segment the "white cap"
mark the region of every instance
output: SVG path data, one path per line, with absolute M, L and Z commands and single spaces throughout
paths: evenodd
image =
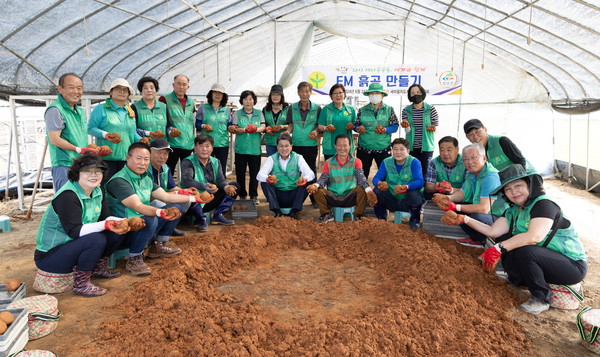
M 130 95 L 134 95 L 135 93 L 134 89 L 133 88 L 128 82 L 126 79 L 122 78 L 118 78 L 114 80 L 113 80 L 110 87 L 109 92 L 116 87 L 119 86 L 127 87 L 129 90 Z
M 226 93 L 225 88 L 222 84 L 216 83 L 214 83 L 211 88 L 211 91 L 216 91 L 222 93 Z

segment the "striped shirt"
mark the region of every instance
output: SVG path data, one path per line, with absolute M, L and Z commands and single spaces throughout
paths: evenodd
M 413 128 L 415 131 L 414 141 L 413 145 L 413 149 L 421 149 L 422 145 L 423 127 L 423 114 L 424 108 L 416 109 L 413 106 Z M 437 112 L 434 106 L 431 106 L 431 125 L 437 126 L 439 125 L 438 116 Z M 402 113 L 402 120 L 408 120 L 408 118 L 405 110 L 403 108 Z

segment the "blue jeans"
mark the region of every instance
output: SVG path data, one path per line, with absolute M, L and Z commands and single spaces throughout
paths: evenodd
M 267 158 L 268 157 L 272 155 L 277 152 L 277 146 L 275 145 L 271 145 L 265 144 Z
M 65 166 L 53 166 L 55 167 L 51 167 L 51 171 L 54 191 L 55 193 L 68 181 L 67 176 L 67 174 L 69 167 Z
M 160 217 L 152 216 L 144 216 L 140 217 L 145 220 L 146 225 L 142 230 L 127 233 L 123 242 L 119 248 L 129 248 L 130 254 L 129 252 L 130 257 L 141 255 L 144 249 L 150 241 L 155 240 L 163 242 L 167 242 L 170 236 L 181 218 L 179 218 L 172 221 L 167 221 Z M 181 206 L 178 204 L 169 204 L 164 208 L 177 207 L 181 212 Z
M 284 191 L 278 190 L 275 186 L 265 182 L 261 182 L 261 186 L 264 194 L 269 203 L 269 210 L 274 211 L 282 208 L 291 208 L 301 212 L 303 203 L 308 195 L 306 189 L 306 185 L 301 187 L 296 187 L 295 189 L 288 191 Z
M 386 217 L 386 210 L 393 211 L 397 211 L 410 212 L 410 208 L 416 209 L 420 209 L 423 201 L 422 200 L 420 191 L 416 190 L 411 191 L 407 191 L 406 195 L 404 199 L 398 199 L 391 194 L 392 186 L 385 191 L 380 191 L 376 186 L 373 190 L 377 196 L 378 203 L 374 206 L 374 210 L 377 217 L 381 219 Z

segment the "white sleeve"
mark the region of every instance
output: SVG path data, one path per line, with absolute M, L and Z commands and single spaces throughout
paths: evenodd
M 404 130 L 406 135 L 407 135 L 411 132 L 411 128 L 410 126 L 406 128 L 404 128 Z
M 257 175 L 256 179 L 260 182 L 266 182 L 268 176 L 271 172 L 273 167 L 273 160 L 271 156 L 269 156 L 265 161 L 258 174 Z
M 301 154 L 298 161 L 298 165 L 301 172 L 304 178 L 308 181 L 312 181 L 315 177 L 315 174 L 310 168 Z
M 119 221 L 125 219 L 112 216 L 108 216 L 106 220 L 92 223 L 83 224 L 80 230 L 80 236 L 84 236 L 89 234 L 94 233 L 100 232 L 105 230 L 105 221 L 108 220 L 112 220 Z

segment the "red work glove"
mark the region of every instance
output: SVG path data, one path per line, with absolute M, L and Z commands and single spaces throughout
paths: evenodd
M 192 197 L 195 197 L 195 202 L 198 203 L 204 204 L 209 202 L 213 200 L 214 199 L 214 195 L 207 192 L 203 192 L 202 194 L 196 195 Z
M 98 148 L 92 148 L 88 147 L 82 148 L 77 147 L 76 150 L 76 152 L 82 155 L 86 153 L 96 154 L 100 151 L 99 150 Z
M 384 191 L 388 190 L 389 186 L 387 182 L 383 181 L 379 181 L 377 185 L 377 186 L 380 191 Z
M 497 244 L 485 250 L 480 256 L 482 259 L 482 263 L 486 270 L 490 271 L 495 269 L 495 267 L 500 259 L 502 254 L 501 252 L 500 243 Z
M 410 124 L 407 120 L 402 120 L 400 125 L 401 125 L 402 128 L 407 128 L 411 125 Z
M 212 126 L 211 126 L 207 124 L 202 124 L 202 130 L 208 133 L 212 132 L 213 130 Z
M 395 194 L 400 195 L 406 193 L 408 190 L 408 186 L 406 185 L 397 185 L 396 187 L 395 185 L 394 192 Z
M 267 181 L 268 183 L 273 185 L 274 184 L 278 182 L 278 180 L 276 176 L 274 175 L 269 175 L 267 179 Z
M 331 133 L 335 131 L 336 129 L 334 125 L 332 124 L 330 124 L 326 126 L 325 130 L 329 133 Z
M 176 194 L 189 196 L 195 194 L 189 189 L 181 189 L 177 191 Z
M 465 216 L 461 214 L 457 214 L 456 212 L 452 211 L 446 211 L 445 215 L 441 217 L 440 221 L 445 224 L 448 225 L 459 225 L 464 223 L 465 217 Z
M 149 134 L 150 137 L 154 139 L 161 138 L 163 138 L 165 134 L 160 130 L 154 130 L 156 131 L 151 131 Z
M 448 196 L 445 195 L 440 193 L 435 193 L 433 197 L 433 201 L 441 210 L 446 211 L 450 210 L 452 211 L 456 211 L 457 209 L 456 204 L 450 201 L 448 197 Z
M 255 125 L 251 124 L 249 124 L 245 130 L 246 133 L 250 133 L 251 134 L 256 132 L 257 131 L 257 127 Z
M 117 132 L 113 132 L 115 133 L 108 133 L 106 137 L 107 140 L 112 143 L 117 144 L 121 142 L 121 138 L 119 133 Z
M 435 184 L 436 190 L 437 192 L 447 194 L 445 193 L 451 194 L 453 190 L 453 189 L 450 183 L 446 181 L 442 181 Z
M 305 186 L 307 184 L 307 180 L 304 178 L 302 174 L 300 174 L 300 176 L 298 180 L 296 181 L 296 185 L 299 187 Z
M 181 134 L 181 133 L 177 128 L 173 128 L 169 133 L 169 136 L 174 138 L 180 136 Z
M 109 146 L 104 145 L 99 148 L 99 153 L 98 151 L 99 156 L 103 156 L 101 157 L 107 156 L 112 153 L 112 151 Z
M 309 139 L 313 140 L 317 138 L 318 134 L 317 132 L 313 130 L 314 131 L 311 131 L 308 137 L 309 137 Z
M 428 132 L 434 132 L 436 131 L 436 127 L 433 125 L 431 125 L 427 127 L 426 130 Z
M 273 128 L 269 126 L 270 127 L 266 127 L 266 133 L 270 135 L 274 135 L 273 130 Z
M 362 125 L 361 125 L 357 127 L 356 132 L 360 134 L 362 134 L 366 133 L 366 128 Z
M 350 122 L 348 122 L 345 128 L 347 130 L 354 130 L 354 124 Z

